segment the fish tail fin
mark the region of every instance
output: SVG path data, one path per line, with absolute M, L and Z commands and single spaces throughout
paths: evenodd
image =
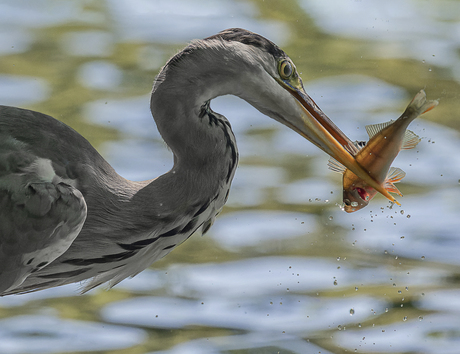
M 389 192 L 398 194 L 399 196 L 403 196 L 402 194 L 394 184 L 399 182 L 404 178 L 406 174 L 403 170 L 399 168 L 391 167 L 387 174 L 384 186 L 387 191 Z
M 426 94 L 423 89 L 419 91 L 407 107 L 402 116 L 408 119 L 412 120 L 436 107 L 440 103 L 436 100 L 426 100 Z

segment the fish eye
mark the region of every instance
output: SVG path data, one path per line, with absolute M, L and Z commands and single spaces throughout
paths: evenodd
M 281 78 L 285 80 L 290 78 L 293 74 L 294 73 L 294 69 L 293 65 L 289 60 L 285 59 L 286 60 L 281 61 L 279 65 L 279 73 L 281 77 Z
M 351 201 L 348 199 L 344 199 L 343 201 L 345 205 L 350 206 L 351 205 Z

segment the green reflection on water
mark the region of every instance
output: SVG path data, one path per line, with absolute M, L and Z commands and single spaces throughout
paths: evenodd
M 140 63 L 146 60 L 145 55 L 156 50 L 161 51 L 162 64 L 178 49 L 177 44 L 167 45 L 158 43 L 120 42 L 113 27 L 108 7 L 94 0 L 83 7 L 96 13 L 104 20 L 96 24 L 70 23 L 35 29 L 33 42 L 28 52 L 1 56 L 0 73 L 43 78 L 50 86 L 50 97 L 28 107 L 51 115 L 73 127 L 99 149 L 104 142 L 122 139 L 122 132 L 92 123 L 83 116 L 84 104 L 101 99 L 119 99 L 147 94 L 161 63 L 145 69 Z M 460 121 L 456 118 L 460 108 L 457 98 L 460 91 L 459 85 L 445 69 L 434 67 L 412 59 L 377 59 L 370 54 L 370 42 L 324 34 L 316 27 L 314 21 L 301 9 L 296 1 L 252 0 L 263 19 L 283 22 L 289 29 L 289 41 L 283 48 L 295 62 L 305 81 L 342 74 L 358 74 L 371 76 L 405 89 L 412 95 L 423 86 L 432 98 L 442 98 L 436 113 L 423 118 L 460 130 Z M 304 237 L 271 244 L 262 250 L 249 247 L 238 253 L 228 252 L 208 237 L 195 236 L 153 265 L 155 269 L 165 269 L 174 264 L 223 262 L 265 255 L 311 256 L 334 260 L 339 254 L 357 269 L 386 266 L 405 273 L 413 268 L 428 269 L 432 267 L 447 268 L 454 274 L 459 274 L 457 267 L 441 266 L 409 259 L 391 257 L 356 248 L 342 239 L 342 232 L 349 229 L 351 225 L 336 226 L 325 222 L 331 206 L 314 204 L 298 205 L 284 205 L 268 195 L 266 203 L 256 208 L 307 212 L 315 214 L 321 222 L 321 229 Z M 20 314 L 33 313 L 49 308 L 56 310 L 60 317 L 101 322 L 98 310 L 106 304 L 137 296 L 125 290 L 114 289 L 108 292 L 99 290 L 88 296 L 41 300 L 13 308 L 0 308 L 0 317 L 5 318 Z M 412 289 L 412 294 L 405 294 L 404 308 L 400 307 L 400 297 L 389 279 L 388 283 L 369 286 L 359 284 L 359 295 L 364 294 L 387 300 L 391 311 L 375 320 L 362 321 L 362 326 L 383 325 L 400 321 L 403 316 L 415 317 L 427 312 L 413 310 L 412 302 L 417 300 L 420 292 L 438 288 L 438 283 Z M 169 330 L 148 329 L 149 338 L 146 342 L 128 350 L 107 351 L 106 353 L 142 353 L 155 350 L 164 350 L 193 339 L 237 334 L 241 331 L 219 328 L 198 327 Z M 74 56 L 67 53 L 63 44 L 67 34 L 91 30 L 104 31 L 114 37 L 112 49 L 104 57 Z M 115 90 L 96 90 L 83 86 L 78 79 L 78 69 L 83 63 L 102 59 L 116 65 L 122 73 L 122 82 Z M 287 156 L 279 166 L 288 172 L 290 181 L 306 177 L 309 173 L 303 161 L 298 161 L 297 156 Z M 344 352 L 332 343 L 329 337 L 332 331 L 312 334 L 318 344 L 336 353 Z M 355 297 L 355 289 L 339 289 L 319 291 L 320 298 Z M 267 347 L 256 350 L 228 351 L 234 353 L 272 353 L 276 348 Z M 243 158 L 243 164 L 268 164 L 265 160 L 252 157 L 247 159 Z M 273 132 L 268 129 L 251 132 L 269 138 Z M 432 337 L 459 336 L 454 333 L 433 332 Z M 406 185 L 407 191 L 421 192 L 422 187 Z M 168 295 L 168 288 L 151 292 L 156 295 Z M 227 207 L 223 213 L 235 211 L 235 207 Z

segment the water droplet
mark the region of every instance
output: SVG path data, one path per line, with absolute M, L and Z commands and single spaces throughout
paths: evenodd
M 333 285 L 335 286 L 339 285 L 338 284 L 337 280 L 334 280 Z
M 387 313 L 389 311 L 388 306 L 386 309 L 385 307 L 385 312 Z
M 404 316 L 403 319 L 403 321 L 407 321 L 408 317 L 407 319 L 407 316 Z
M 430 72 L 433 70 L 430 68 L 427 70 Z
M 337 261 L 340 261 L 341 257 L 339 255 L 337 258 Z
M 358 291 L 358 287 L 355 287 L 355 291 Z
M 337 325 L 339 326 L 337 327 L 340 332 L 342 330 L 342 326 L 341 325 Z
M 423 316 L 419 316 L 418 318 L 420 322 L 421 321 L 423 320 Z
M 361 328 L 362 327 L 361 323 L 358 323 L 358 327 Z
M 351 308 L 349 312 L 351 317 L 353 314 L 354 316 L 355 311 L 354 308 Z
M 425 260 L 425 256 L 421 256 L 421 259 L 424 260 Z
M 405 237 L 406 236 L 401 236 L 400 239 L 404 239 Z
M 407 286 L 406 285 L 405 289 L 407 292 L 409 290 Z
M 398 294 L 401 294 L 402 293 L 401 290 L 398 290 Z
M 402 215 L 404 215 L 404 210 L 401 210 L 400 213 Z
M 333 220 L 333 216 L 329 216 L 328 220 L 329 218 L 329 220 Z
M 382 332 L 385 332 L 385 329 L 382 329 Z
M 411 216 L 409 213 L 406 217 L 409 219 Z

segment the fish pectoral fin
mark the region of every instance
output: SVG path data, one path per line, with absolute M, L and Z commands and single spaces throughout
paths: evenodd
M 401 150 L 407 150 L 415 148 L 417 144 L 421 141 L 420 137 L 413 132 L 409 130 L 406 130 L 402 143 Z
M 352 156 L 356 156 L 361 149 L 362 149 L 362 145 L 360 145 L 361 142 L 356 141 L 352 143 L 351 143 L 344 147 Z M 364 144 L 365 146 L 365 143 Z
M 397 183 L 401 181 L 405 176 L 406 174 L 403 170 L 399 168 L 391 167 L 388 172 L 386 177 L 386 181 L 388 181 L 392 183 Z
M 398 194 L 399 196 L 403 196 L 402 194 L 394 184 L 399 182 L 405 177 L 406 173 L 402 170 L 399 168 L 391 167 L 388 173 L 385 181 L 384 188 L 389 192 Z
M 328 165 L 329 169 L 335 172 L 343 174 L 346 170 L 347 169 L 342 163 L 338 162 L 335 158 L 331 157 L 329 158 Z M 351 155 L 356 156 L 359 151 L 366 145 L 366 142 L 362 141 L 356 141 L 345 147 L 345 148 Z
M 328 168 L 334 172 L 335 172 L 343 174 L 346 170 L 346 167 L 335 159 L 331 157 L 328 162 Z
M 370 139 L 375 135 L 379 133 L 382 130 L 393 123 L 395 121 L 391 120 L 387 122 L 370 125 L 365 126 L 366 131 Z
M 403 195 L 394 184 L 388 181 L 386 183 L 385 181 L 385 186 L 384 186 L 387 191 L 391 193 L 395 193 L 402 197 Z

